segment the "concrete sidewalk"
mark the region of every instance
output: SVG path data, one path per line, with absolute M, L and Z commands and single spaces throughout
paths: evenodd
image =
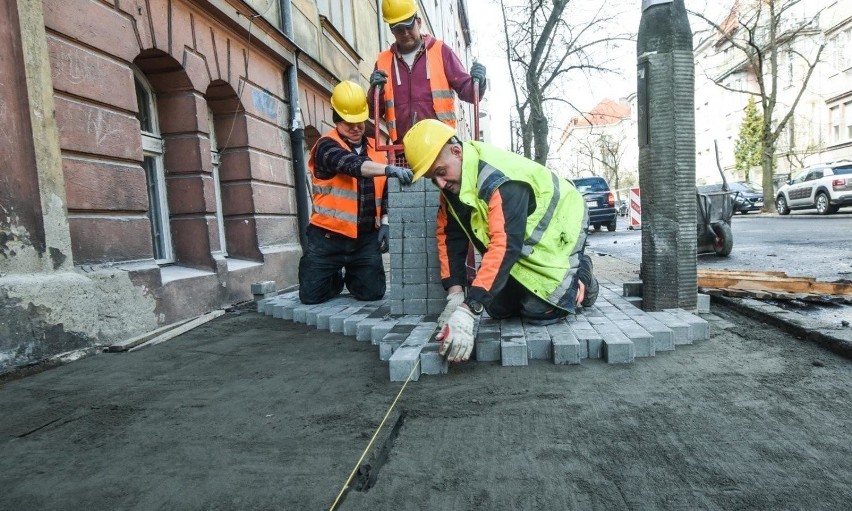
M 365 460 L 370 466 L 344 498 L 341 509 L 846 509 L 852 501 L 852 445 L 848 441 L 852 365 L 846 359 L 715 303 L 708 317 L 711 339 L 617 366 L 590 358 L 571 366 L 536 360 L 523 367 L 505 367 L 493 362 L 452 363 L 446 375 L 425 377 L 406 387 Z M 388 369 L 371 343 L 246 311 L 234 311 L 165 343 L 130 353 L 105 353 L 0 385 L 0 509 L 328 509 L 402 387 L 388 380 Z M 635 280 L 634 270 L 610 258 L 597 257 L 596 269 L 611 280 Z

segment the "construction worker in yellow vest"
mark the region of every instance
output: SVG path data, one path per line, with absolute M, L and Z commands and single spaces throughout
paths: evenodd
M 497 319 L 520 316 L 530 323 L 542 325 L 560 321 L 580 308 L 594 305 L 598 292 L 598 283 L 593 274 L 592 260 L 584 253 L 588 215 L 584 198 L 573 185 L 539 164 L 520 155 L 480 142 L 460 142 L 452 128 L 435 120 L 423 120 L 414 125 L 403 139 L 406 157 L 414 173 L 413 181 L 423 177 L 431 179 L 441 192 L 436 228 L 442 283 L 448 293 L 446 307 L 439 318 L 441 353 L 453 361 L 466 361 L 472 352 L 474 317 L 486 309 L 490 317 Z M 469 239 L 483 256 L 475 278 L 465 294 L 465 257 Z
M 458 57 L 448 45 L 430 35 L 420 33 L 422 21 L 417 12 L 416 0 L 382 0 L 382 12 L 384 21 L 388 23 L 395 40 L 389 49 L 379 54 L 374 71 L 371 76 L 368 97 L 372 99 L 378 87 L 380 91 L 380 110 L 393 143 L 399 143 L 413 124 L 422 119 L 437 119 L 452 127 L 456 127 L 456 114 L 454 92 L 464 101 L 472 103 L 474 99 L 474 80 L 478 81 L 480 94 L 484 94 L 486 86 L 486 71 L 484 65 L 473 63 L 469 75 Z
M 387 250 L 389 228 L 385 180 L 390 176 L 406 184 L 411 182 L 412 170 L 387 164 L 385 152 L 376 151 L 374 141 L 365 135 L 365 120 L 369 117 L 365 91 L 360 85 L 350 81 L 343 81 L 334 88 L 331 99 L 334 128 L 322 136 L 311 149 L 308 165 L 312 175 L 313 209 L 306 235 L 307 243 L 299 264 L 300 301 L 306 304 L 322 303 L 338 295 L 345 285 L 353 297 L 360 300 L 380 300 L 386 291 L 386 281 L 381 253 Z

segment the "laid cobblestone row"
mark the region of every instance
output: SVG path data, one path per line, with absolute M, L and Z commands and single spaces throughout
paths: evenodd
M 590 359 L 599 359 L 610 364 L 632 363 L 637 358 L 653 357 L 682 345 L 709 340 L 710 322 L 681 308 L 655 312 L 645 312 L 636 306 L 637 301 L 621 296 L 623 285 L 600 279 L 601 291 L 595 305 L 556 324 L 541 326 L 529 324 L 520 319 L 496 320 L 483 314 L 478 322 L 475 347 L 472 358 L 479 362 L 498 362 L 504 366 L 526 366 L 533 360 L 548 360 L 561 365 L 575 365 Z M 361 341 L 370 341 L 377 346 L 380 360 L 388 362 L 390 381 L 418 380 L 421 375 L 447 374 L 448 366 L 446 359 L 438 355 L 436 314 L 394 314 L 390 300 L 359 302 L 345 294 L 320 305 L 302 305 L 296 291 L 259 300 L 257 312 L 274 317 L 314 325 L 317 329 L 340 333 Z

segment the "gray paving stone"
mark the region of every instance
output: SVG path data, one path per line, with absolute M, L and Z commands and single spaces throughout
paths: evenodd
M 554 364 L 580 364 L 580 343 L 566 322 L 550 325 L 546 327 L 552 339 L 552 352 Z
M 325 307 L 325 304 L 316 304 L 310 305 L 298 304 L 293 308 L 292 319 L 295 322 L 304 324 L 306 321 L 306 317 L 307 311 L 316 307 Z M 282 318 L 286 314 L 286 310 L 282 313 Z
M 548 360 L 552 358 L 551 343 L 552 343 L 551 336 L 546 326 L 540 326 L 524 323 L 523 327 L 528 351 L 528 359 L 535 360 Z
M 377 345 L 397 324 L 399 320 L 399 317 L 390 316 L 383 320 L 378 320 L 372 327 L 370 333 L 370 340 L 372 344 Z
M 633 320 L 621 320 L 615 322 L 616 326 L 622 331 L 633 344 L 635 357 L 650 357 L 655 356 L 655 340 L 653 336 Z
M 499 331 L 480 331 L 475 340 L 475 356 L 477 361 L 486 362 L 500 361 L 502 357 L 501 350 L 501 341 Z
M 581 358 L 598 359 L 602 357 L 602 336 L 594 329 L 591 330 L 583 328 L 578 329 L 575 325 L 569 325 L 578 341 L 580 342 Z
M 279 319 L 288 319 L 292 320 L 292 309 L 301 304 L 297 298 L 294 299 L 280 300 L 266 306 L 266 314 Z M 284 318 L 285 309 L 289 311 L 289 318 Z
M 411 348 L 412 347 L 398 348 L 389 359 L 389 366 L 390 380 L 394 382 L 404 382 L 410 378 L 413 381 L 418 381 L 420 376 L 420 361 L 421 347 Z
M 655 352 L 664 351 L 671 351 L 675 349 L 674 344 L 674 334 L 672 330 L 654 318 L 646 314 L 636 319 L 638 324 L 654 337 Z
M 365 312 L 362 308 L 362 311 L 356 314 L 350 316 L 344 320 L 344 328 L 343 333 L 347 336 L 353 336 L 353 337 L 357 335 L 358 327 L 359 323 L 369 317 L 371 311 L 367 311 Z
M 331 316 L 329 322 L 329 331 L 332 333 L 343 333 L 344 322 L 346 318 L 359 312 L 363 305 L 354 305 L 346 308 L 336 314 Z
M 448 362 L 446 358 L 439 355 L 438 351 L 439 347 L 437 343 L 431 342 L 423 346 L 420 352 L 420 370 L 421 374 L 432 375 L 446 374 L 448 371 Z
M 321 310 L 315 311 L 308 311 L 306 314 L 306 320 L 310 325 L 311 315 L 314 315 L 314 324 L 321 330 L 329 330 L 330 326 L 330 317 L 339 313 L 348 307 L 345 305 L 334 305 L 336 306 L 327 307 Z
M 658 321 L 673 331 L 673 342 L 675 346 L 680 345 L 692 344 L 689 324 L 674 315 L 664 311 L 654 311 L 647 314 Z
M 696 308 L 698 313 L 710 313 L 711 300 L 709 295 L 700 293 L 697 296 L 697 301 Z
M 643 293 L 643 283 L 640 281 L 635 281 L 631 282 L 625 282 L 622 289 L 624 297 L 642 297 Z
M 264 281 L 252 283 L 250 287 L 251 291 L 251 294 L 256 295 L 271 293 L 274 293 L 276 290 L 276 285 L 275 281 Z
M 707 321 L 687 311 L 677 308 L 679 309 L 666 309 L 665 312 L 669 312 L 681 320 L 688 324 L 689 328 L 690 341 L 701 341 L 709 339 L 709 325 Z
M 524 366 L 528 365 L 528 352 L 526 342 L 523 338 L 504 338 L 501 341 L 501 366 Z
M 635 351 L 634 345 L 623 333 L 621 336 L 615 335 L 609 336 L 603 340 L 604 350 L 604 355 L 605 359 L 608 364 L 613 364 L 630 363 L 634 361 Z

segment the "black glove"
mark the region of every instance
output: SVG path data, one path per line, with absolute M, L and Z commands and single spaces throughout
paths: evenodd
M 470 72 L 471 77 L 475 80 L 479 82 L 481 85 L 485 83 L 486 75 L 486 70 L 485 66 L 477 62 L 472 65 Z
M 378 239 L 380 251 L 382 253 L 387 253 L 389 249 L 389 226 L 386 224 L 382 224 L 379 229 L 378 234 Z
M 387 74 L 383 71 L 379 70 L 375 70 L 370 77 L 370 85 L 373 87 L 379 87 L 383 86 L 387 81 Z
M 392 165 L 387 165 L 385 168 L 385 175 L 389 177 L 393 177 L 398 179 L 402 184 L 410 184 L 413 179 L 413 174 L 412 170 L 404 167 L 400 167 Z

